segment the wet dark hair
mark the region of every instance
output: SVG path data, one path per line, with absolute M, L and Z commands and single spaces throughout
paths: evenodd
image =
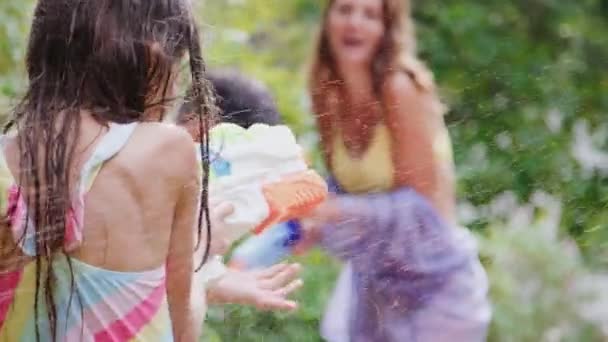
M 247 128 L 256 123 L 262 123 L 270 125 L 277 125 L 282 123 L 281 118 L 274 100 L 269 90 L 261 83 L 251 78 L 247 77 L 235 70 L 210 70 L 207 74 L 208 79 L 216 92 L 216 103 L 219 108 L 220 120 L 223 122 L 233 123 L 245 128 Z M 190 120 L 194 111 L 194 103 L 187 99 L 180 107 L 177 116 L 176 123 L 182 125 Z
M 188 0 L 39 0 L 35 9 L 29 40 L 26 63 L 29 85 L 23 98 L 16 107 L 4 133 L 16 127 L 20 159 L 20 189 L 27 189 L 25 197 L 35 232 L 36 289 L 35 294 L 36 336 L 40 339 L 38 316 L 40 304 L 38 298 L 43 295 L 53 340 L 57 340 L 57 314 L 55 305 L 53 260 L 58 253 L 67 253 L 63 249 L 67 213 L 73 199 L 69 181 L 81 120 L 81 111 L 86 110 L 101 124 L 146 121 L 145 110 L 170 102 L 168 91 L 172 86 L 178 62 L 189 52 L 193 88 L 192 95 L 193 111 L 199 118 L 199 128 L 203 141 L 200 152 L 203 160 L 202 192 L 197 247 L 200 242 L 202 220 L 206 219 L 208 235 L 205 260 L 209 255 L 210 227 L 208 211 L 208 131 L 210 119 L 215 110 L 213 95 L 204 77 L 205 67 L 201 54 L 198 32 Z M 73 291 L 75 279 L 71 271 Z

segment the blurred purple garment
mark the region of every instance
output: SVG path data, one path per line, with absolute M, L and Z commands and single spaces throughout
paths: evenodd
M 329 252 L 347 262 L 339 279 L 321 328 L 323 337 L 329 342 L 400 342 L 485 341 L 491 312 L 487 297 L 488 286 L 485 273 L 479 262 L 474 238 L 466 229 L 453 227 L 447 224 L 439 217 L 426 199 L 411 189 L 405 188 L 397 191 L 377 194 L 353 195 L 344 194 L 337 197 L 340 218 L 323 229 L 323 245 Z

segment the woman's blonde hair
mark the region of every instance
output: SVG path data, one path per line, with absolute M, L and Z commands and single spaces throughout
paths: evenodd
M 372 69 L 374 85 L 378 92 L 385 77 L 390 73 L 396 71 L 406 72 L 412 79 L 417 87 L 422 91 L 435 92 L 435 85 L 432 73 L 428 69 L 417 57 L 414 25 L 411 15 L 411 6 L 409 0 L 382 0 L 383 18 L 385 33 L 376 56 L 373 58 L 374 62 Z M 329 43 L 327 26 L 329 13 L 336 0 L 329 0 L 324 10 L 321 27 L 319 32 L 310 70 L 309 86 L 311 94 L 328 94 L 341 82 Z M 438 105 L 438 111 L 444 112 L 443 105 Z

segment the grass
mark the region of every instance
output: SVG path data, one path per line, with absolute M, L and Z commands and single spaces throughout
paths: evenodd
M 315 250 L 304 257 L 293 259 L 303 265 L 303 277 L 305 285 L 294 297 L 300 302 L 300 307 L 296 312 L 290 313 L 261 312 L 254 309 L 234 305 L 211 308 L 209 312 L 203 341 L 210 342 L 313 342 L 322 341 L 319 335 L 319 325 L 328 299 L 331 293 L 340 265 L 321 251 Z

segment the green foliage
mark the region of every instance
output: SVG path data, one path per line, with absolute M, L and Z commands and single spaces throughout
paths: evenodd
M 306 77 L 306 61 L 313 39 L 314 26 L 317 16 L 318 6 L 315 1 L 294 0 L 290 1 L 272 0 L 251 0 L 247 1 L 208 1 L 201 7 L 205 24 L 205 38 L 209 65 L 216 67 L 237 67 L 249 75 L 262 80 L 270 86 L 277 98 L 279 107 L 284 118 L 299 134 L 312 129 L 312 117 L 305 115 L 307 98 L 304 87 Z
M 425 2 L 417 8 L 422 55 L 430 62 L 453 110 L 448 117 L 455 144 L 461 197 L 476 205 L 487 203 L 497 194 L 510 189 L 525 201 L 535 190 L 544 190 L 562 198 L 565 207 L 563 228 L 581 241 L 581 245 L 596 264 L 606 264 L 606 229 L 603 210 L 607 203 L 603 190 L 607 181 L 602 174 L 594 170 L 587 176 L 572 154 L 574 127 L 578 120 L 587 120 L 591 127 L 599 127 L 608 108 L 604 92 L 608 79 L 608 43 L 606 15 L 599 1 L 535 1 Z M 592 237 L 586 233 L 593 221 L 596 230 Z M 482 163 L 472 163 L 482 151 Z M 597 147 L 605 147 L 605 138 Z
M 23 1 L 0 1 L 0 117 L 8 111 L 10 104 L 10 100 L 14 98 L 18 92 L 23 86 L 23 80 L 22 67 L 24 55 L 24 49 L 28 22 L 27 18 L 32 9 L 31 5 L 32 1 L 27 0 Z

